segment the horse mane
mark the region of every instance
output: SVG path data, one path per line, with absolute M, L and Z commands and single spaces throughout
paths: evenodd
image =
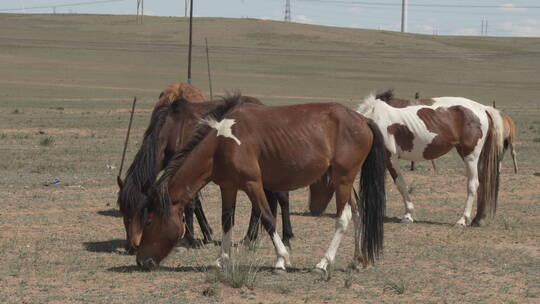
M 142 208 L 142 201 L 138 199 L 138 195 L 142 192 L 143 184 L 148 181 L 153 182 L 156 178 L 157 173 L 155 167 L 157 155 L 157 149 L 159 138 L 159 134 L 165 121 L 170 108 L 169 104 L 165 104 L 159 106 L 152 111 L 150 123 L 144 134 L 143 141 L 135 157 L 126 174 L 125 185 L 120 189 L 117 203 L 122 212 L 130 213 L 137 209 Z
M 375 95 L 375 99 L 383 100 L 384 101 L 388 101 L 394 98 L 394 96 L 393 89 L 388 89 L 388 90 L 382 93 L 379 93 Z
M 242 103 L 242 95 L 238 92 L 233 95 L 228 95 L 222 98 L 224 102 L 202 116 L 201 121 L 196 128 L 193 136 L 189 139 L 184 147 L 171 158 L 168 164 L 163 171 L 163 173 L 155 183 L 154 183 L 152 192 L 156 191 L 159 202 L 153 206 L 153 210 L 162 218 L 168 217 L 170 214 L 170 207 L 173 203 L 170 198 L 168 187 L 169 180 L 173 177 L 182 166 L 189 155 L 200 143 L 212 129 L 208 124 L 207 121 L 212 120 L 220 121 L 232 108 Z M 175 100 L 171 106 L 174 107 Z

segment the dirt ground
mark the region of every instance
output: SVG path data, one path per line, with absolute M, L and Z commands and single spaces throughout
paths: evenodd
M 538 159 L 540 144 L 540 106 L 536 98 L 540 93 L 540 39 L 514 39 L 438 37 L 306 26 L 248 20 L 203 19 L 200 32 L 217 45 L 214 60 L 216 92 L 240 88 L 270 104 L 331 101 L 352 105 L 371 91 L 395 87 L 399 96 L 410 96 L 419 89 L 423 96 L 462 95 L 496 105 L 516 120 L 519 173 L 514 175 L 509 155 L 505 158 L 497 215 L 489 226 L 480 228 L 453 227 L 463 211 L 466 192 L 463 166 L 455 151 L 437 160 L 438 172 L 434 172 L 429 162 L 417 164 L 417 171 L 409 172 L 407 162 L 402 164 L 416 210 L 416 224 L 400 223 L 404 205 L 394 185 L 387 179 L 388 205 L 386 213 L 384 255 L 375 265 L 356 272 L 347 268 L 353 254 L 352 229 L 344 238 L 333 269 L 326 278 L 311 272 L 328 246 L 334 230 L 333 203 L 322 217 L 308 216 L 307 191 L 301 188 L 291 194 L 292 223 L 296 238 L 292 240 L 291 267 L 286 275 L 272 274 L 275 255 L 269 238 L 264 234 L 256 251 L 238 249 L 238 256 L 248 262 L 256 261 L 256 276 L 251 285 L 238 288 L 219 280 L 212 266 L 220 248 L 212 245 L 173 254 L 154 272 L 142 272 L 136 267 L 134 256 L 124 254 L 124 229 L 116 205 L 116 177 L 133 94 L 140 97 L 128 150 L 127 166 L 136 152 L 157 95 L 170 81 L 181 78 L 178 74 L 183 45 L 172 42 L 182 34 L 183 18 L 150 18 L 142 29 L 125 16 L 42 16 L 0 15 L 0 68 L 0 267 L 0 299 L 7 303 L 341 303 L 540 303 L 540 170 Z M 216 185 L 204 188 L 204 206 L 216 239 L 220 239 L 220 197 Z M 245 233 L 250 209 L 246 195 L 239 195 L 234 240 L 239 241 Z M 195 75 L 203 80 L 205 66 L 199 55 Z M 418 53 L 417 58 L 399 56 L 399 50 Z M 218 28 L 234 34 L 220 39 Z M 279 36 L 285 26 L 292 36 Z M 435 71 L 442 66 L 447 69 L 444 75 Z M 296 39 L 292 45 L 285 43 L 292 37 Z M 59 185 L 47 184 L 59 178 Z

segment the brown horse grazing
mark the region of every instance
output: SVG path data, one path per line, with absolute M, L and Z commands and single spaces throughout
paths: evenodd
M 142 228 L 138 219 L 142 214 L 140 213 L 144 200 L 144 196 L 141 192 L 142 187 L 145 182 L 153 182 L 157 174 L 164 166 L 164 156 L 163 151 L 156 151 L 156 142 L 160 141 L 161 119 L 166 116 L 163 110 L 169 108 L 166 106 L 177 98 L 183 98 L 191 103 L 201 103 L 205 101 L 206 97 L 204 93 L 192 85 L 185 83 L 174 83 L 170 85 L 161 93 L 152 113 L 150 125 L 145 132 L 143 143 L 128 171 L 124 181 L 118 177 L 117 181 L 119 188 L 118 199 L 117 203 L 123 216 L 123 220 L 126 233 L 126 252 L 133 253 L 139 245 L 142 232 Z M 194 244 L 193 229 L 193 213 L 195 212 L 201 228 L 206 243 L 212 240 L 212 231 L 207 221 L 201 206 L 199 197 L 197 194 L 193 204 L 186 208 L 186 218 L 187 232 L 185 235 L 186 243 Z
M 404 221 L 413 222 L 413 215 L 414 207 L 408 193 L 406 184 L 399 168 L 398 159 L 415 160 L 433 160 L 447 153 L 455 147 L 465 165 L 467 174 L 467 196 L 463 216 L 457 221 L 456 225 L 463 226 L 470 224 L 479 226 L 485 224 L 487 219 L 494 216 L 496 210 L 499 184 L 499 162 L 503 147 L 503 134 L 502 120 L 499 112 L 495 109 L 461 97 L 440 97 L 422 101 L 422 104 L 405 106 L 393 106 L 371 95 L 358 106 L 358 112 L 363 114 L 375 121 L 384 135 L 387 152 L 387 166 L 390 173 L 403 198 L 405 209 Z M 476 196 L 478 197 L 477 213 L 471 224 L 471 215 L 473 203 Z
M 515 125 L 512 119 L 507 115 L 501 112 L 502 123 L 503 121 L 504 139 L 504 147 L 503 152 L 501 158 L 501 163 L 506 152 L 509 147 L 512 156 L 515 174 L 519 173 L 518 172 L 518 168 L 516 158 L 516 154 L 514 145 L 515 143 L 515 136 L 516 132 L 515 129 Z
M 226 103 L 206 115 L 205 121 L 182 150 L 173 157 L 163 174 L 149 190 L 147 209 L 148 215 L 136 261 L 144 269 L 154 269 L 170 252 L 183 230 L 180 214 L 197 191 L 212 181 L 220 187 L 222 198 L 222 250 L 218 264 L 222 265 L 228 261 L 230 254 L 232 231 L 237 192 L 241 190 L 247 194 L 265 229 L 271 237 L 277 254 L 276 271 L 284 271 L 286 266 L 290 265 L 288 252 L 275 230 L 275 219 L 270 212 L 262 185 L 272 191 L 287 191 L 310 185 L 325 175 L 336 194 L 336 232 L 326 253 L 316 268 L 325 272 L 328 264 L 332 263 L 342 237 L 351 218 L 355 224 L 355 251 L 353 263 L 366 265 L 378 256 L 383 247 L 383 221 L 385 206 L 385 175 L 383 138 L 376 125 L 357 113 L 339 104 L 309 104 L 277 107 L 249 106 L 235 107 L 240 99 L 239 95 L 227 98 Z M 356 201 L 352 196 L 354 180 L 361 168 L 360 199 Z
M 193 135 L 204 114 L 225 103 L 225 100 L 219 100 L 201 103 L 192 103 L 179 99 L 163 110 L 168 111 L 160 131 L 160 141 L 154 145 L 158 147 L 159 155 L 164 155 L 163 165 L 159 168 L 163 169 L 172 156 L 183 148 L 185 144 Z M 286 246 L 290 247 L 290 241 L 294 236 L 290 222 L 289 203 L 289 196 L 288 192 L 275 192 L 264 190 L 274 217 L 277 215 L 277 206 L 279 202 L 282 213 L 283 237 L 283 241 Z M 258 218 L 253 210 L 252 211 L 249 228 L 245 238 L 246 241 L 251 241 L 257 238 L 259 222 Z M 238 103 L 242 104 L 259 105 L 263 106 L 262 102 L 256 98 L 247 96 L 241 96 Z M 200 212 L 205 216 L 199 201 L 199 206 L 195 210 L 200 209 Z M 186 224 L 188 224 L 188 209 L 185 210 L 186 220 Z M 194 227 L 187 225 L 188 229 Z
M 125 182 L 119 179 L 118 182 L 120 189 L 118 196 L 118 204 L 123 215 L 127 238 L 127 252 L 134 252 L 138 247 L 142 233 L 141 219 L 145 216 L 141 211 L 146 197 L 142 192 L 143 185 L 148 182 L 152 183 L 161 169 L 166 165 L 172 155 L 179 151 L 193 134 L 195 126 L 199 123 L 201 116 L 224 102 L 220 100 L 194 103 L 179 99 L 172 108 L 169 102 L 163 102 L 153 112 L 151 122 L 145 133 L 143 142 L 133 162 L 128 171 Z M 193 236 L 193 214 L 194 212 L 200 224 L 204 243 L 212 242 L 212 231 L 204 214 L 199 196 L 197 195 L 192 204 L 188 204 L 184 211 L 186 230 L 184 238 L 179 244 L 189 246 L 194 246 L 198 245 Z M 283 232 L 284 242 L 289 247 L 289 240 L 294 237 L 290 220 L 289 210 L 288 193 L 279 193 L 267 192 L 267 197 L 274 215 L 279 202 L 282 212 Z M 246 239 L 251 240 L 257 237 L 257 222 L 254 214 Z M 262 104 L 259 100 L 251 97 L 243 96 L 242 101 L 246 103 Z M 173 111 L 174 115 L 169 115 L 169 111 Z

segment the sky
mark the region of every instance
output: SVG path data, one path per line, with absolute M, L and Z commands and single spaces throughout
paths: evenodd
M 407 32 L 426 34 L 480 36 L 482 32 L 482 23 L 487 24 L 487 36 L 540 37 L 540 0 L 409 0 Z M 400 31 L 401 25 L 401 0 L 290 0 L 292 22 L 343 27 Z M 54 5 L 56 13 L 111 14 L 136 14 L 137 0 L 103 0 L 99 3 L 94 3 L 101 0 L 0 0 L 0 12 L 17 13 L 52 13 Z M 284 20 L 285 0 L 194 0 L 194 16 L 217 17 L 251 18 L 277 20 Z M 144 5 L 145 15 L 164 16 L 185 16 L 185 0 L 145 0 Z

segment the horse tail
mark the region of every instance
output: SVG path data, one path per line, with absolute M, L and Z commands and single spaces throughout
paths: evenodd
M 373 142 L 369 153 L 362 167 L 360 176 L 359 187 L 360 191 L 359 210 L 361 212 L 362 224 L 362 255 L 368 259 L 364 261 L 374 263 L 375 258 L 378 258 L 383 248 L 384 228 L 383 230 L 386 200 L 385 191 L 385 176 L 386 172 L 384 158 L 385 149 L 383 136 L 378 127 L 371 119 L 368 123 L 373 135 Z
M 478 165 L 479 181 L 479 185 L 477 193 L 478 200 L 477 209 L 477 213 L 472 224 L 476 226 L 481 226 L 484 222 L 486 218 L 491 218 L 496 214 L 497 201 L 499 186 L 499 172 L 500 158 L 502 154 L 504 144 L 503 135 L 503 125 L 501 116 L 498 110 L 488 106 L 486 111 L 489 123 L 487 135 L 481 152 Z

